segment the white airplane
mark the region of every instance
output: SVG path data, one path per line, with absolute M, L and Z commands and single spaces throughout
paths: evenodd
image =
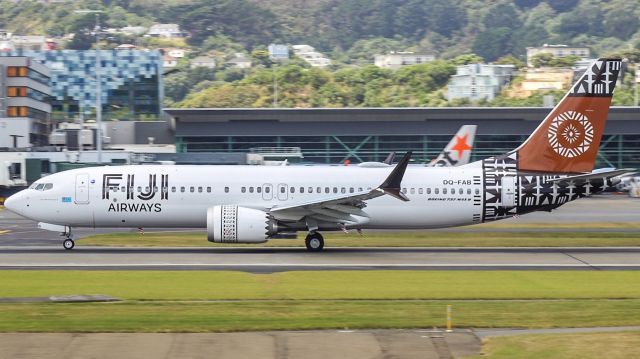
M 437 167 L 460 166 L 469 163 L 476 133 L 477 125 L 463 125 L 439 155 L 429 164 L 426 166 Z
M 447 145 L 439 154 L 435 159 L 424 165 L 431 167 L 446 167 L 463 165 L 469 163 L 474 142 L 477 125 L 462 125 L 457 132 Z M 364 162 L 360 164 L 363 167 L 387 167 L 391 165 L 395 159 L 396 153 L 392 151 L 383 162 Z
M 407 153 L 394 168 L 351 166 L 290 166 L 282 167 L 260 166 L 174 166 L 148 165 L 75 169 L 47 176 L 6 200 L 6 208 L 30 219 L 41 222 L 39 227 L 59 232 L 65 237 L 63 245 L 66 250 L 74 247 L 72 227 L 206 227 L 209 241 L 223 243 L 258 243 L 266 241 L 280 233 L 307 231 L 306 244 L 309 251 L 321 251 L 325 243 L 320 232 L 355 229 L 421 229 L 460 226 L 499 220 L 540 210 L 551 210 L 571 201 L 603 190 L 613 184 L 611 179 L 630 170 L 609 170 L 592 172 L 621 63 L 620 59 L 598 59 L 586 72 L 522 145 L 509 153 L 456 167 L 407 166 L 412 153 Z

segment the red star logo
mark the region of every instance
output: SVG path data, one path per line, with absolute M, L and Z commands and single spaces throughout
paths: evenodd
M 465 136 L 456 136 L 456 142 L 454 146 L 452 148 L 453 151 L 458 151 L 458 158 L 461 158 L 464 152 L 465 151 L 470 150 L 473 148 L 467 144 L 467 140 L 468 134 L 463 135 Z

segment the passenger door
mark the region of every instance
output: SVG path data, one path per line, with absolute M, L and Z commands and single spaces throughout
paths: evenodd
M 75 193 L 75 204 L 89 204 L 89 174 L 76 174 Z

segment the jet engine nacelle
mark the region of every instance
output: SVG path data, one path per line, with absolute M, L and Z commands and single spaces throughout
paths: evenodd
M 207 232 L 209 241 L 219 243 L 259 243 L 266 242 L 270 236 L 277 233 L 277 223 L 264 211 L 233 205 L 220 205 L 209 208 L 207 212 Z

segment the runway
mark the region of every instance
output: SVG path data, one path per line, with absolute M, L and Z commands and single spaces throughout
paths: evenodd
M 160 248 L 77 247 L 70 252 L 61 248 L 61 239 L 57 234 L 37 229 L 36 223 L 20 217 L 6 210 L 0 210 L 0 269 L 93 269 L 116 270 L 123 269 L 146 270 L 234 270 L 264 273 L 295 270 L 462 270 L 640 270 L 640 247 L 584 248 L 377 248 L 327 248 L 321 253 L 309 253 L 303 248 L 244 247 Z M 573 202 L 552 213 L 539 212 L 506 221 L 517 221 L 521 224 L 536 223 L 637 222 L 640 218 L 640 200 L 627 197 L 608 195 Z M 79 238 L 98 233 L 128 231 L 121 229 L 79 229 L 75 233 Z M 497 231 L 480 225 L 448 229 L 452 232 Z M 637 229 L 613 228 L 607 227 L 606 232 L 638 231 Z M 570 231 L 594 232 L 599 230 L 592 228 L 571 228 Z M 517 231 L 542 230 L 522 228 Z
M 0 249 L 0 269 L 118 270 L 231 270 L 264 273 L 299 270 L 640 270 L 640 248 L 434 248 L 327 248 L 323 253 L 310 253 L 302 248 L 122 248 L 81 247 L 68 252 L 60 248 L 29 248 L 5 247 Z

